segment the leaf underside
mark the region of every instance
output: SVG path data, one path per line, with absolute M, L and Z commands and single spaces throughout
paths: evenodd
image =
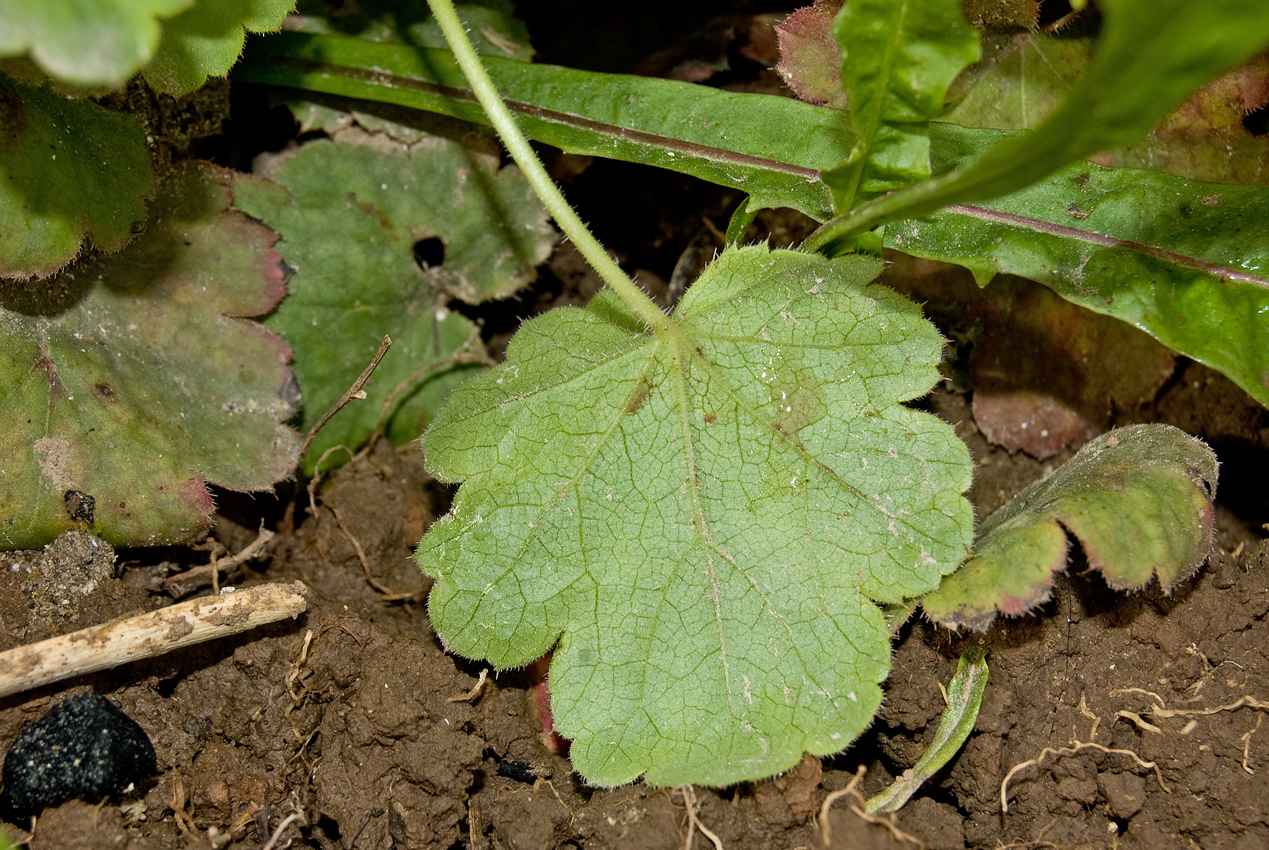
M 1101 572 L 1109 586 L 1117 590 L 1139 589 L 1156 576 L 1166 593 L 1199 566 L 1210 552 L 1214 522 L 1213 501 L 1218 469 L 1216 457 L 1204 443 L 1171 426 L 1157 424 L 1122 427 L 1092 441 L 1050 477 L 1030 486 L 985 521 L 972 558 L 921 601 L 927 616 L 951 628 L 987 629 L 998 612 L 1014 616 L 1027 613 L 1049 599 L 1053 573 L 1066 565 L 1069 535 L 1080 542 L 1090 567 Z
M 592 783 L 723 784 L 766 776 L 794 765 L 806 751 L 822 755 L 843 749 L 871 722 L 889 664 L 888 633 L 877 602 L 896 602 L 932 587 L 963 559 L 970 525 L 968 453 L 947 424 L 897 404 L 924 394 L 935 383 L 941 340 L 914 304 L 870 282 L 880 263 L 862 256 L 829 261 L 817 256 L 755 247 L 725 252 L 692 286 L 663 332 L 649 333 L 607 292 L 585 309 L 559 309 L 524 325 L 508 349 L 508 361 L 457 390 L 423 441 L 430 470 L 443 481 L 463 482 L 452 509 L 422 540 L 417 556 L 423 571 L 436 579 L 428 605 L 433 624 L 451 650 L 504 668 L 524 665 L 555 647 L 550 673 L 555 729 L 572 739 L 573 764 Z

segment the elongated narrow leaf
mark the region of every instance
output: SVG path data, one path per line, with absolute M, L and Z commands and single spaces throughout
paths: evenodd
M 922 785 L 942 769 L 958 753 L 972 731 L 979 713 L 989 674 L 985 647 L 971 647 L 962 653 L 958 662 L 957 670 L 945 693 L 947 705 L 939 720 L 935 734 L 917 763 L 881 792 L 868 800 L 864 808 L 869 813 L 898 811 Z
M 550 678 L 555 729 L 571 739 L 574 765 L 590 782 L 618 785 L 644 774 L 650 784 L 722 784 L 758 778 L 789 768 L 807 751 L 821 755 L 843 749 L 872 720 L 889 663 L 888 629 L 877 602 L 896 602 L 936 583 L 963 559 L 972 516 L 962 494 L 971 473 L 967 451 L 946 423 L 899 405 L 932 387 L 942 341 L 914 304 L 870 281 L 880 262 L 860 256 L 831 261 L 812 255 L 756 247 L 726 252 L 694 283 L 665 327 L 650 333 L 608 293 L 584 309 L 559 309 L 524 325 L 509 347 L 507 362 L 458 389 L 423 440 L 429 467 L 441 481 L 462 482 L 451 513 L 435 524 L 417 551 L 422 570 L 437 579 L 428 602 L 432 623 L 451 650 L 504 667 L 522 666 L 554 647 Z
M 984 522 L 972 558 L 921 603 L 932 619 L 953 628 L 986 629 L 998 613 L 1019 616 L 1048 600 L 1054 572 L 1066 566 L 1069 534 L 1080 541 L 1090 568 L 1100 570 L 1109 586 L 1119 590 L 1138 589 L 1156 577 L 1166 592 L 1201 565 L 1210 551 L 1214 524 L 1213 504 L 1218 468 L 1216 457 L 1204 443 L 1170 426 L 1154 424 L 1125 427 L 1096 438 L 1047 479 L 1031 485 Z
M 1244 0 L 1103 0 L 1104 29 L 1087 71 L 1059 107 L 1034 131 L 1003 141 L 968 167 L 872 202 L 825 226 L 807 245 L 817 249 L 898 218 L 922 216 L 948 205 L 1002 196 L 1036 182 L 1073 161 L 1142 139 L 1181 100 L 1206 82 L 1246 61 L 1269 44 L 1269 3 L 1249 3 Z
M 751 209 L 788 206 L 822 220 L 831 215 L 832 201 L 818 173 L 839 163 L 848 155 L 853 138 L 847 113 L 772 96 L 727 92 L 691 84 L 629 76 L 600 74 L 488 56 L 482 59 L 526 135 L 569 151 L 652 165 L 685 173 L 749 193 Z M 284 33 L 255 41 L 233 78 L 392 104 L 450 115 L 482 125 L 488 122 L 448 51 L 409 48 L 339 37 Z
M 1269 404 L 1269 188 L 1198 183 L 1153 171 L 1107 168 L 1079 162 L 1026 189 L 985 205 L 956 205 L 928 218 L 897 223 L 886 229 L 887 244 L 908 254 L 965 265 L 984 285 L 999 271 L 1039 280 L 1070 301 L 1137 326 L 1171 348 L 1218 369 L 1263 404 Z M 937 158 L 951 167 L 992 143 L 995 131 L 971 130 L 944 125 L 938 128 Z
M 833 31 L 843 55 L 842 78 L 858 138 L 847 162 L 825 174 L 824 178 L 833 193 L 836 210 L 842 213 L 875 196 L 928 178 L 931 174 L 925 124 L 943 114 L 947 90 L 960 72 L 979 58 L 978 36 L 961 17 L 958 0 L 850 0 L 833 21 Z

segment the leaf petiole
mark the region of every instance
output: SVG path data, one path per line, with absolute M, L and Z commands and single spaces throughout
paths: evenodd
M 651 329 L 658 334 L 669 332 L 673 323 L 620 268 L 585 226 L 550 178 L 515 122 L 471 44 L 451 0 L 427 0 L 456 60 L 511 156 L 527 178 L 535 192 L 562 230 L 602 278 L 631 310 Z

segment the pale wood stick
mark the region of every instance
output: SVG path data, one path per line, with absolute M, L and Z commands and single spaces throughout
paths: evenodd
M 0 653 L 0 698 L 58 681 L 110 668 L 221 637 L 235 634 L 288 617 L 295 618 L 306 610 L 305 587 L 300 581 L 289 584 L 268 584 L 230 593 L 194 599 L 147 613 L 117 620 Z

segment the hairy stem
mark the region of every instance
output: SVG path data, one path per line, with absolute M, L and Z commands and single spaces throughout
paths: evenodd
M 518 127 L 479 59 L 468 38 L 451 0 L 427 0 L 458 63 L 476 96 L 513 159 L 528 179 L 534 190 L 562 230 L 602 278 L 632 311 L 655 332 L 668 331 L 672 322 L 620 268 L 581 221 L 550 178 Z

